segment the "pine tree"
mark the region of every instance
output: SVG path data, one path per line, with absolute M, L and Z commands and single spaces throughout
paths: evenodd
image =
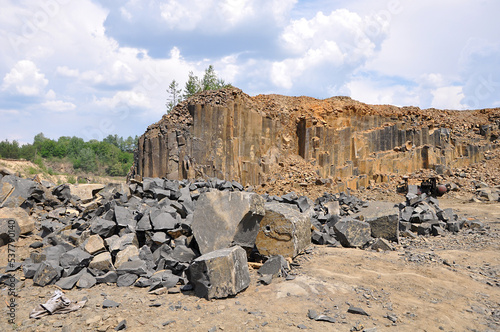
M 193 74 L 192 70 L 189 74 L 188 80 L 185 85 L 183 99 L 186 99 L 201 91 L 202 91 L 201 84 L 199 78 Z
M 171 111 L 178 103 L 178 102 L 182 100 L 180 99 L 181 95 L 181 89 L 179 89 L 179 85 L 174 78 L 170 84 L 167 90 L 170 96 L 169 101 L 166 105 L 167 107 L 167 113 Z

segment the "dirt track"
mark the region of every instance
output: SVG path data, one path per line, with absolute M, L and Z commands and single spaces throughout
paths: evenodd
M 8 324 L 6 306 L 1 309 L 0 330 L 39 331 L 59 330 L 66 331 L 112 331 L 119 322 L 126 319 L 128 331 L 150 331 L 161 330 L 184 331 L 276 331 L 293 330 L 303 327 L 314 330 L 335 331 L 359 331 L 376 327 L 376 331 L 500 331 L 500 204 L 464 203 L 453 200 L 441 200 L 441 208 L 450 207 L 457 210 L 459 214 L 478 218 L 491 228 L 487 233 L 466 232 L 439 238 L 434 237 L 409 241 L 403 239 L 395 252 L 377 252 L 320 246 L 313 247 L 310 253 L 299 256 L 295 261 L 301 265 L 292 270 L 295 280 L 274 279 L 269 286 L 258 285 L 256 272 L 252 270 L 252 282 L 250 288 L 233 298 L 209 301 L 195 297 L 192 293 L 152 295 L 145 289 L 99 285 L 89 289 L 74 289 L 65 293 L 74 301 L 87 297 L 88 301 L 84 308 L 70 314 L 49 316 L 36 320 L 27 318 L 37 304 L 46 302 L 56 288 L 52 286 L 41 288 L 32 285 L 32 280 L 24 280 L 17 299 L 16 328 Z M 309 308 L 336 319 L 336 324 L 311 320 L 307 316 Z M 36 239 L 32 237 L 19 241 L 16 253 L 18 258 L 29 256 L 28 245 Z M 117 308 L 102 309 L 101 304 L 106 297 L 122 304 Z M 346 313 L 350 305 L 364 309 L 370 316 Z M 0 266 L 6 266 L 6 246 L 0 248 Z M 2 303 L 7 299 L 6 289 L 1 291 Z M 18 271 L 16 277 L 23 275 Z

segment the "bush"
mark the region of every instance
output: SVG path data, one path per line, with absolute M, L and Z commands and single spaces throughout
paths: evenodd
M 33 175 L 39 173 L 37 169 L 33 167 L 30 166 L 28 169 L 28 173 L 31 175 Z
M 71 184 L 75 184 L 76 182 L 76 180 L 74 176 L 70 176 L 67 178 L 67 182 Z

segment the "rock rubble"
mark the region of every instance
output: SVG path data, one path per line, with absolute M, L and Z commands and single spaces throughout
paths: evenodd
M 389 250 L 399 241 L 399 236 L 412 237 L 433 235 L 438 236 L 459 232 L 462 228 L 483 229 L 481 221 L 461 218 L 450 209 L 440 209 L 436 198 L 410 191 L 406 196 L 406 202 L 396 205 L 385 202 L 365 202 L 347 193 L 325 194 L 314 201 L 293 192 L 280 196 L 260 195 L 236 182 L 213 179 L 190 182 L 155 178 L 144 178 L 142 182 L 134 181 L 127 185 L 110 184 L 105 186 L 86 185 L 76 186 L 43 184 L 9 175 L 0 179 L 0 185 L 7 188 L 8 194 L 1 196 L 0 239 L 6 243 L 12 240 L 8 229 L 4 229 L 9 223 L 15 225 L 15 240 L 20 236 L 34 232 L 42 238 L 41 243 L 33 243 L 30 257 L 14 268 L 22 268 L 25 278 L 32 278 L 35 285 L 42 286 L 54 284 L 63 289 L 88 288 L 100 283 L 110 283 L 122 287 L 132 286 L 147 288 L 152 292 L 194 290 L 196 295 L 210 299 L 234 295 L 248 287 L 250 282 L 248 261 L 256 258 L 265 263 L 259 270 L 262 283 L 269 284 L 273 277 L 287 277 L 290 270 L 287 259 L 292 259 L 307 249 L 311 243 L 326 245 Z

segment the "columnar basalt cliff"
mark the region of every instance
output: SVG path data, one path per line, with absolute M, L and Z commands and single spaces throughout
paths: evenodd
M 148 128 L 140 138 L 134 166 L 130 176 L 137 179 L 144 177 L 164 177 L 170 179 L 191 179 L 207 177 L 214 177 L 238 181 L 243 184 L 257 185 L 277 179 L 292 178 L 294 174 L 302 178 L 303 185 L 316 182 L 333 183 L 332 190 L 343 190 L 347 187 L 354 189 L 367 186 L 370 180 L 381 182 L 386 181 L 389 174 L 405 174 L 423 168 L 442 171 L 452 167 L 462 167 L 481 160 L 485 151 L 497 148 L 500 123 L 500 109 L 457 111 L 428 109 L 424 110 L 414 107 L 398 107 L 386 105 L 367 105 L 345 97 L 337 97 L 321 100 L 308 97 L 289 97 L 277 95 L 260 95 L 252 98 L 237 88 L 205 92 L 177 105 L 172 112 Z

